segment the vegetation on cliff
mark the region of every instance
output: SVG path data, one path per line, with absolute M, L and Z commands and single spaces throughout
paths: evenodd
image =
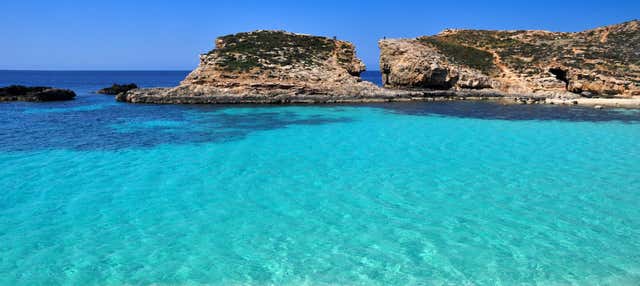
M 224 36 L 219 38 L 217 48 L 207 53 L 218 57 L 217 65 L 228 71 L 241 72 L 250 70 L 255 68 L 264 69 L 269 69 L 279 66 L 296 65 L 311 66 L 327 60 L 332 54 L 336 46 L 335 41 L 324 37 L 306 35 L 302 35 L 277 31 L 256 31 Z
M 385 90 L 370 82 L 364 81 L 358 76 L 366 68 L 361 60 L 357 58 L 354 45 L 345 41 L 323 37 L 290 33 L 283 31 L 266 31 L 262 30 L 219 37 L 216 41 L 216 48 L 205 54 L 200 55 L 200 64 L 177 87 L 154 89 L 136 89 L 116 96 L 116 100 L 137 103 L 218 103 L 222 104 L 241 103 L 330 103 L 344 102 L 387 101 L 400 96 L 409 97 L 411 92 Z
M 640 76 L 640 33 L 638 29 L 638 21 L 632 21 L 621 24 L 577 33 L 565 33 L 541 31 L 500 31 L 462 30 L 447 32 L 428 38 L 439 41 L 492 51 L 496 53 L 507 67 L 518 73 L 531 75 L 548 72 L 542 68 L 554 63 L 565 68 L 570 68 L 588 70 L 596 70 L 607 76 L 625 77 L 630 73 Z M 455 57 L 449 50 L 441 50 L 446 54 L 450 54 Z M 631 77 L 637 82 L 637 77 Z
M 416 39 L 394 39 L 381 41 L 381 65 L 386 86 L 429 88 L 433 86 L 448 88 L 494 88 L 510 93 L 535 93 L 539 92 L 570 93 L 586 96 L 610 97 L 615 96 L 627 97 L 640 95 L 640 21 L 635 20 L 619 24 L 602 27 L 581 32 L 555 32 L 535 30 L 500 31 L 484 30 L 446 30 L 437 35 L 420 37 Z
M 492 73 L 496 71 L 496 67 L 494 63 L 493 55 L 486 51 L 460 44 L 454 41 L 450 41 L 433 37 L 421 37 L 417 39 L 426 44 L 431 45 L 450 58 L 450 60 L 457 64 L 465 65 L 487 73 Z
M 238 92 L 259 92 L 255 89 L 266 91 L 267 87 L 302 86 L 325 86 L 329 83 L 351 83 L 360 81 L 358 76 L 366 68 L 361 60 L 357 58 L 354 45 L 345 41 L 323 37 L 279 31 L 258 30 L 219 37 L 216 41 L 216 49 L 200 56 L 200 65 L 180 83 L 184 85 L 204 85 L 230 89 L 244 90 Z

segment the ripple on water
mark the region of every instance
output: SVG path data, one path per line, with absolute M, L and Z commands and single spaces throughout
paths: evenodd
M 633 173 L 640 168 L 640 126 L 635 112 L 548 108 L 465 103 L 315 106 L 175 106 L 106 104 L 107 97 L 83 95 L 60 112 L 27 112 L 34 104 L 0 104 L 0 280 L 0 285 L 301 285 L 638 285 L 640 274 L 640 178 Z M 81 108 L 82 104 L 101 105 L 101 109 Z

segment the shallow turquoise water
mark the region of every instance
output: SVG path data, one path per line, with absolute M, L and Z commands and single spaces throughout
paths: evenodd
M 75 104 L 50 106 L 18 103 L 0 105 L 1 142 L 0 153 L 0 285 L 490 285 L 640 285 L 640 120 L 636 111 L 614 111 L 592 115 L 599 111 L 556 107 L 501 107 L 479 103 L 401 104 L 360 106 L 220 107 L 167 106 L 136 106 L 112 103 L 84 94 Z M 526 113 L 547 115 L 519 118 Z

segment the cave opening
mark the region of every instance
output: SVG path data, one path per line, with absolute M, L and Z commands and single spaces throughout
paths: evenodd
M 449 71 L 445 69 L 439 68 L 431 70 L 430 76 L 426 77 L 422 83 L 422 87 L 424 88 L 436 90 L 448 90 L 452 88 L 458 80 L 458 77 L 449 78 Z
M 568 91 L 569 85 L 569 80 L 567 77 L 567 71 L 560 68 L 550 68 L 549 71 L 552 74 L 559 80 L 565 83 L 565 87 Z

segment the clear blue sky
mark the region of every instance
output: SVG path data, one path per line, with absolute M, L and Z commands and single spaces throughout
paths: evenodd
M 295 32 L 338 37 L 355 43 L 359 54 L 370 70 L 377 70 L 378 47 L 377 40 L 383 37 L 412 37 L 436 33 L 445 28 L 509 29 L 544 29 L 556 31 L 578 31 L 640 18 L 640 1 L 469 1 L 404 1 L 398 0 L 376 1 L 238 1 L 197 1 L 193 0 L 171 1 L 120 1 L 56 1 L 2 0 L 0 4 L 0 69 L 117 70 L 190 70 L 198 64 L 198 55 L 211 49 L 216 36 L 258 29 L 281 29 Z

